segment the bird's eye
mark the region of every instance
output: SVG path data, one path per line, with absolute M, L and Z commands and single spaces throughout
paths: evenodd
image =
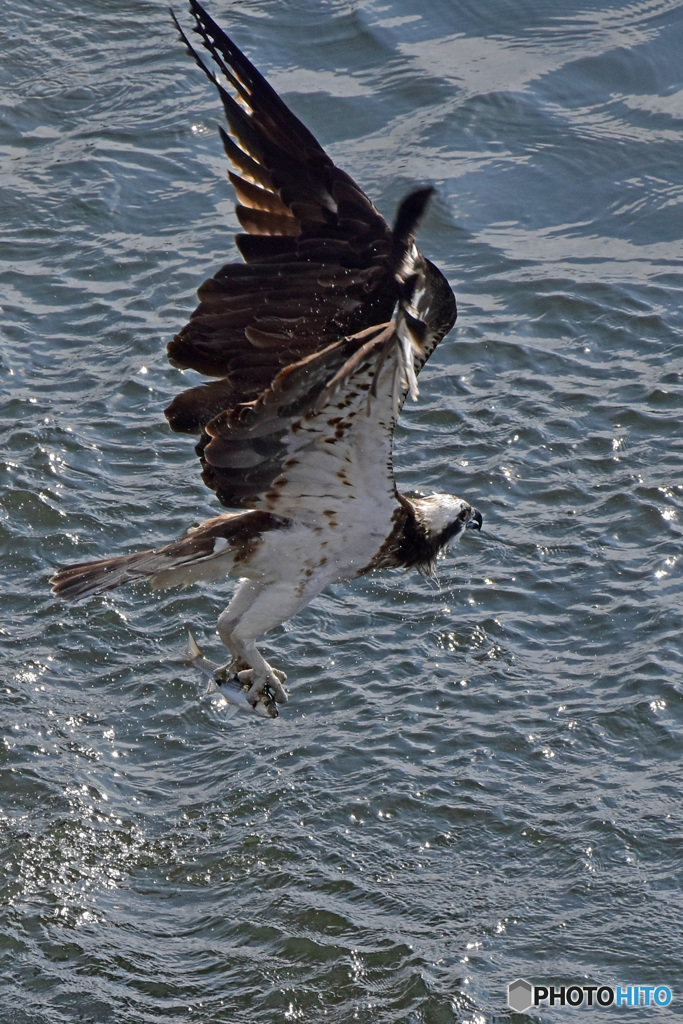
M 469 518 L 471 513 L 469 509 L 465 509 L 461 511 L 458 517 L 458 521 L 465 522 Z

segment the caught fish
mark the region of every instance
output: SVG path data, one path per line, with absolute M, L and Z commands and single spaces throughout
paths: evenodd
M 205 673 L 209 678 L 207 694 L 219 693 L 226 702 L 243 710 L 253 712 L 262 717 L 277 718 L 279 713 L 277 705 L 268 691 L 259 695 L 255 705 L 250 704 L 246 696 L 250 688 L 250 682 L 244 677 L 251 676 L 250 671 L 240 673 L 229 676 L 226 669 L 211 661 L 204 656 L 192 632 L 188 628 L 188 656 L 187 663 Z

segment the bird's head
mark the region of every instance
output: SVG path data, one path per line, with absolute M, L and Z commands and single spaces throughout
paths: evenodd
M 465 529 L 482 529 L 482 515 L 465 500 L 455 496 L 443 494 L 433 494 L 423 497 L 411 499 L 416 518 L 425 533 L 428 540 L 437 552 L 442 551 L 457 539 Z

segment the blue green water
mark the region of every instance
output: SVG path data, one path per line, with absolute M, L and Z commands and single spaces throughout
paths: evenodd
M 506 1009 L 508 982 L 669 985 L 675 996 L 668 1009 L 631 1011 L 629 1019 L 674 1021 L 683 999 L 681 510 L 683 491 L 683 215 L 683 6 L 671 0 L 530 2 L 215 0 L 210 8 L 389 219 L 402 195 L 417 183 L 436 183 L 439 195 L 419 235 L 422 249 L 448 274 L 459 299 L 460 321 L 421 376 L 421 401 L 407 405 L 396 442 L 401 487 L 459 493 L 480 508 L 486 525 L 441 563 L 438 586 L 415 575 L 385 573 L 330 590 L 268 639 L 264 650 L 289 673 L 290 702 L 274 723 L 229 713 L 202 697 L 203 681 L 181 663 L 187 621 L 217 657 L 215 622 L 232 586 L 158 594 L 129 590 L 75 608 L 56 603 L 45 582 L 54 566 L 169 540 L 218 508 L 201 483 L 190 440 L 169 433 L 161 409 L 190 378 L 165 363 L 164 345 L 187 319 L 198 283 L 233 256 L 234 213 L 216 126 L 221 112 L 210 88 L 178 44 L 163 2 L 38 0 L 5 8 L 0 72 L 2 471 L 3 590 L 0 779 L 0 1021 L 17 1024 L 318 1021 L 429 1024 L 578 1020 L 583 1011 L 556 1007 L 525 1018 Z

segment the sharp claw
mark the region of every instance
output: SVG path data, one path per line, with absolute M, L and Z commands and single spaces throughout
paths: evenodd
M 253 683 L 246 695 L 248 700 L 252 705 L 256 703 L 260 697 L 264 695 L 276 703 L 282 704 L 287 702 L 288 696 L 286 691 L 278 679 L 271 678 L 263 683 Z

